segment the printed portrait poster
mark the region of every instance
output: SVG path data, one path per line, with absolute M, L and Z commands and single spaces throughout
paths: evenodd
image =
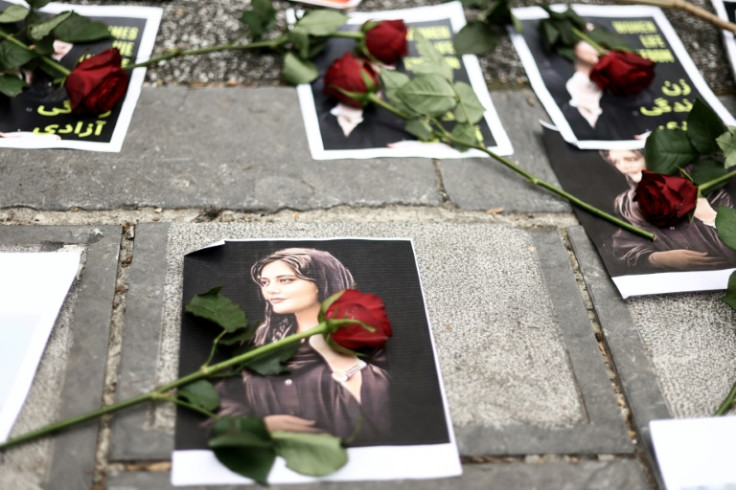
M 371 103 L 364 108 L 353 108 L 323 94 L 324 76 L 329 66 L 346 52 L 355 50 L 355 40 L 342 38 L 329 39 L 326 49 L 314 59 L 319 71 L 320 77 L 310 84 L 302 84 L 297 88 L 311 155 L 316 160 L 352 158 L 403 157 L 448 158 L 486 157 L 485 153 L 475 150 L 460 152 L 442 143 L 422 143 L 405 131 L 405 120 Z M 414 32 L 421 32 L 424 37 L 431 41 L 453 69 L 454 80 L 469 83 L 486 110 L 484 117 L 478 124 L 487 148 L 501 155 L 509 155 L 513 152 L 510 141 L 499 119 L 490 97 L 477 57 L 473 55 L 456 56 L 454 52 L 453 37 L 466 23 L 460 2 L 452 2 L 434 6 L 400 10 L 362 13 L 350 13 L 350 19 L 342 30 L 359 31 L 361 25 L 368 20 L 403 19 L 409 28 L 408 41 L 408 54 L 397 63 L 395 69 L 413 76 L 413 67 L 421 62 L 413 38 Z
M 252 344 L 261 345 L 295 330 L 299 313 L 322 301 L 321 296 L 351 284 L 360 291 L 376 295 L 384 300 L 393 335 L 384 348 L 363 358 L 363 363 L 356 362 L 360 385 L 348 386 L 326 351 L 314 339 L 305 341 L 288 364 L 289 373 L 265 376 L 246 370 L 215 384 L 220 396 L 219 415 L 299 417 L 299 421 L 313 421 L 315 427 L 342 438 L 350 459 L 345 467 L 320 480 L 376 480 L 459 476 L 461 469 L 440 377 L 411 240 L 378 239 L 278 240 L 228 241 L 188 254 L 184 259 L 183 304 L 214 287 L 222 286 L 221 292 L 244 308 L 250 321 L 260 326 Z M 251 482 L 221 465 L 207 446 L 210 425 L 201 414 L 178 408 L 171 482 L 176 485 L 235 484 Z M 207 359 L 213 339 L 220 332 L 190 314 L 182 313 L 180 376 L 197 370 Z M 268 477 L 269 484 L 317 481 L 289 470 L 280 457 Z M 298 268 L 302 276 L 300 293 L 284 285 Z M 224 353 L 214 361 L 230 357 Z M 259 283 L 252 278 L 252 270 Z
M 725 245 L 718 236 L 714 222 L 718 206 L 734 207 L 736 190 L 733 183 L 713 192 L 698 202 L 692 222 L 685 220 L 672 227 L 660 228 L 650 224 L 643 218 L 634 199 L 636 182 L 646 163 L 642 150 L 581 150 L 565 142 L 556 130 L 545 127 L 543 137 L 550 163 L 563 189 L 598 208 L 655 235 L 654 241 L 638 236 L 575 206 L 574 211 L 597 249 L 608 272 L 623 298 L 637 295 L 726 289 L 729 276 L 736 266 L 736 252 Z
M 117 152 L 121 150 L 144 80 L 145 68 L 137 68 L 130 72 L 130 82 L 125 97 L 116 103 L 110 111 L 97 115 L 72 114 L 66 90 L 54 82 L 51 76 L 37 69 L 32 73 L 23 71 L 19 74 L 30 86 L 15 98 L 0 94 L 0 148 L 65 148 L 96 151 Z M 55 3 L 50 3 L 39 11 L 53 15 L 72 10 L 93 20 L 108 24 L 112 38 L 97 42 L 73 44 L 56 41 L 54 59 L 70 70 L 84 59 L 112 47 L 117 47 L 123 57 L 122 66 L 148 60 L 154 44 L 163 9 L 138 6 L 83 6 Z M 26 5 L 19 0 L 0 0 L 0 11 L 14 3 Z
M 736 23 L 736 2 L 728 0 L 712 0 L 712 3 L 719 17 L 732 23 Z M 724 44 L 726 48 L 733 73 L 736 74 L 736 40 L 733 33 L 723 29 Z
M 578 43 L 575 48 L 575 64 L 556 54 L 545 54 L 538 29 L 540 20 L 548 16 L 541 7 L 513 9 L 513 13 L 521 20 L 523 32 L 511 34 L 512 41 L 519 54 L 533 88 L 553 122 L 565 140 L 583 149 L 620 149 L 643 148 L 648 133 L 659 128 L 681 128 L 696 98 L 700 98 L 712 108 L 727 125 L 735 125 L 736 121 L 721 104 L 706 84 L 675 32 L 660 9 L 646 6 L 606 6 L 572 5 L 575 12 L 591 26 L 597 26 L 622 36 L 634 52 L 655 62 L 655 77 L 650 87 L 634 95 L 618 96 L 600 90 L 586 75 L 599 58 L 589 45 Z M 554 5 L 553 9 L 562 11 L 567 7 L 563 5 Z

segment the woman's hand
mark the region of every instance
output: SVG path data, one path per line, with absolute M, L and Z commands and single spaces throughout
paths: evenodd
M 272 433 L 276 431 L 282 431 L 304 433 L 318 433 L 323 431 L 315 427 L 314 428 L 315 421 L 301 418 L 296 416 L 288 415 L 270 415 L 263 417 L 263 419 L 267 429 Z
M 682 270 L 703 268 L 708 267 L 725 267 L 729 265 L 724 258 L 710 256 L 705 252 L 699 252 L 683 249 L 677 250 L 654 252 L 649 256 L 649 261 L 655 265 Z

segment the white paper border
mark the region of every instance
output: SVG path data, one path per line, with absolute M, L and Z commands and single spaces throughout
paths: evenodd
M 489 157 L 485 153 L 478 150 L 471 150 L 460 152 L 444 144 L 426 143 L 420 146 L 413 145 L 409 148 L 382 148 L 339 150 L 325 150 L 321 136 L 318 118 L 310 84 L 302 84 L 296 87 L 306 130 L 308 143 L 312 158 L 316 160 L 381 158 L 386 157 L 412 157 L 441 159 L 479 157 Z M 455 1 L 434 6 L 411 8 L 387 11 L 349 13 L 348 25 L 360 25 L 368 20 L 383 20 L 400 18 L 409 23 L 449 19 L 453 30 L 457 33 L 466 23 L 461 3 Z M 477 57 L 473 55 L 462 55 L 462 61 L 468 74 L 471 86 L 485 108 L 484 118 L 497 144 L 487 148 L 497 154 L 507 156 L 513 154 L 513 147 L 493 104 Z
M 104 152 L 120 152 L 132 118 L 133 113 L 140 95 L 146 72 L 146 67 L 138 67 L 131 72 L 129 85 L 110 142 L 93 142 L 62 140 L 55 140 L 44 141 L 38 138 L 0 138 L 0 148 L 32 149 L 53 148 L 62 148 Z M 136 63 L 148 60 L 152 52 L 164 9 L 155 7 L 129 6 L 95 6 L 79 5 L 51 2 L 38 11 L 54 14 L 74 9 L 78 14 L 90 17 L 101 16 L 145 19 L 146 23 L 136 59 Z M 4 0 L 11 3 L 26 5 L 20 0 Z
M 734 462 L 733 442 L 736 437 L 736 417 L 730 416 L 717 417 L 654 420 L 649 423 L 650 431 L 656 457 L 667 490 L 702 489 L 714 490 L 732 488 L 736 483 L 736 466 Z
M 732 76 L 736 76 L 736 39 L 733 33 L 724 29 L 722 30 L 724 43 L 731 66 L 732 72 Z M 722 0 L 712 0 L 713 6 L 718 16 L 719 17 L 724 20 L 729 21 L 725 7 L 725 2 Z M 727 2 L 731 4 L 736 2 Z
M 671 47 L 676 57 L 705 101 L 727 125 L 736 125 L 736 120 L 726 109 L 711 90 L 696 67 L 676 33 L 662 11 L 657 7 L 636 5 L 626 6 L 608 6 L 571 4 L 572 9 L 582 17 L 607 17 L 612 18 L 649 17 L 653 19 Z M 559 130 L 564 140 L 582 149 L 639 149 L 644 147 L 646 140 L 625 140 L 611 141 L 589 140 L 577 140 L 561 110 L 548 90 L 530 50 L 523 36 L 509 28 L 511 40 L 519 55 L 533 89 L 545 108 L 550 117 Z M 520 20 L 530 20 L 546 18 L 548 14 L 540 7 L 512 8 L 512 13 Z M 557 4 L 550 7 L 556 11 L 564 11 L 568 6 Z
M 419 281 L 439 387 L 445 415 L 445 421 L 449 442 L 440 444 L 405 446 L 378 446 L 347 448 L 348 463 L 335 473 L 318 478 L 301 475 L 286 468 L 283 458 L 278 457 L 268 477 L 269 484 L 320 482 L 325 481 L 347 481 L 442 478 L 460 476 L 462 471 L 445 390 L 429 316 L 414 241 L 410 238 L 391 238 L 347 236 L 324 238 L 320 237 L 236 239 L 223 239 L 201 248 L 196 251 L 223 245 L 229 242 L 260 242 L 269 241 L 302 242 L 307 241 L 324 242 L 348 240 L 381 241 L 408 241 L 411 245 Z M 217 461 L 212 450 L 175 450 L 172 455 L 171 482 L 174 486 L 237 484 L 254 484 L 252 480 L 232 472 Z
M 48 339 L 67 294 L 79 270 L 81 255 L 81 249 L 56 252 L 0 252 L 4 259 L 12 259 L 15 265 L 9 270 L 5 267 L 1 281 L 11 283 L 21 291 L 35 290 L 34 297 L 42 299 L 33 309 L 40 312 L 36 318 L 37 322 L 33 329 L 33 335 L 18 369 L 16 378 L 12 381 L 6 400 L 0 407 L 0 443 L 6 440 L 22 408 L 31 386 L 38 366 L 42 357 Z M 4 301 L 10 302 L 0 307 L 1 312 L 18 308 L 19 303 L 13 300 L 12 297 L 4 296 Z

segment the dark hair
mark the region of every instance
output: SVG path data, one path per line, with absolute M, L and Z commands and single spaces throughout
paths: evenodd
M 354 281 L 351 273 L 338 259 L 328 252 L 320 250 L 307 248 L 287 248 L 275 252 L 258 260 L 251 268 L 251 278 L 260 286 L 260 278 L 263 268 L 270 263 L 281 261 L 287 264 L 294 272 L 297 277 L 314 283 L 318 289 L 318 301 L 322 302 L 336 292 L 354 287 Z M 254 341 L 255 345 L 262 345 L 282 338 L 296 331 L 296 323 L 294 314 L 279 315 L 273 312 L 271 305 L 267 301 L 265 309 L 265 319 L 262 325 L 257 329 Z
M 599 150 L 599 154 L 603 160 L 612 165 L 614 164 L 610 157 L 610 150 L 605 149 L 603 150 Z M 632 149 L 628 150 L 624 150 L 626 151 L 630 151 L 640 157 L 644 157 L 644 150 L 640 149 Z

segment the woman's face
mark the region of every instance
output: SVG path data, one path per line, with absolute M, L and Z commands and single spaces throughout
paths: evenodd
M 319 305 L 318 296 L 318 288 L 313 282 L 297 277 L 293 269 L 285 262 L 279 260 L 270 263 L 263 267 L 260 277 L 261 290 L 264 297 L 270 304 L 274 313 L 281 314 L 296 314 Z
M 594 66 L 598 63 L 599 59 L 599 54 L 595 48 L 588 43 L 584 41 L 579 41 L 574 47 L 574 54 L 577 60 L 588 65 Z
M 638 184 L 642 176 L 642 171 L 646 169 L 646 163 L 643 154 L 629 150 L 609 150 L 609 158 L 618 171 L 625 175 Z

